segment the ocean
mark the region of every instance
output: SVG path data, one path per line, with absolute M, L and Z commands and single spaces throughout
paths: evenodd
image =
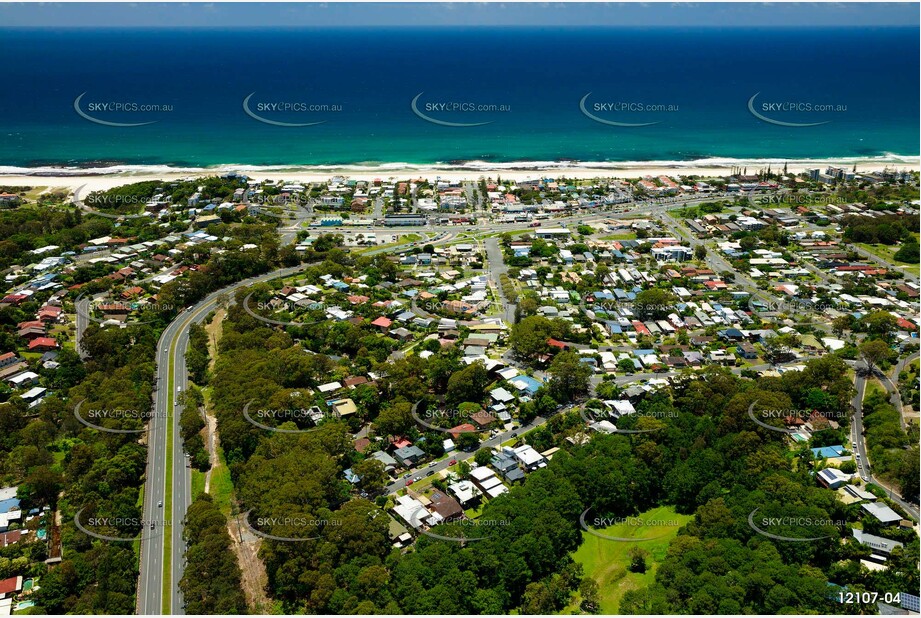
M 93 170 L 195 168 L 235 165 L 284 169 L 318 166 L 393 167 L 437 164 L 475 167 L 534 167 L 553 162 L 709 164 L 738 160 L 840 160 L 917 161 L 919 153 L 919 45 L 916 28 L 852 29 L 498 28 L 399 28 L 175 30 L 137 29 L 0 29 L 0 174 L 68 167 Z

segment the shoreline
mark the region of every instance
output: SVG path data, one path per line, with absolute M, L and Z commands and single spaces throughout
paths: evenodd
M 257 181 L 272 180 L 313 182 L 329 180 L 334 175 L 356 180 L 369 181 L 379 178 L 383 180 L 440 179 L 452 181 L 499 177 L 510 180 L 519 181 L 550 177 L 579 179 L 608 178 L 632 179 L 658 175 L 679 176 L 720 177 L 729 175 L 733 168 L 748 168 L 750 174 L 769 167 L 778 172 L 786 164 L 788 173 L 795 174 L 810 168 L 841 167 L 852 169 L 856 166 L 858 173 L 880 171 L 886 168 L 904 171 L 921 171 L 921 159 L 896 155 L 884 157 L 799 160 L 767 159 L 734 160 L 730 159 L 707 159 L 694 161 L 576 162 L 529 161 L 504 163 L 475 161 L 452 164 L 421 165 L 402 163 L 371 165 L 287 166 L 224 165 L 209 167 L 176 168 L 168 166 L 127 165 L 93 168 L 40 167 L 36 168 L 0 166 L 0 185 L 63 188 L 83 187 L 86 192 L 108 189 L 137 182 L 156 180 L 169 181 L 204 177 L 236 172 Z

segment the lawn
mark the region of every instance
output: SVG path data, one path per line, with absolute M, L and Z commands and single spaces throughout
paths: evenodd
M 623 240 L 636 240 L 636 233 L 621 233 L 619 234 L 613 234 L 602 236 L 601 235 L 600 240 L 604 241 Z
M 419 241 L 422 237 L 421 235 L 412 233 L 400 235 L 398 241 L 385 244 L 365 246 L 360 248 L 356 247 L 351 248 L 352 252 L 358 254 L 362 254 L 374 251 L 379 251 L 396 247 Z
M 233 499 L 234 488 L 223 450 L 218 443 L 217 454 L 219 463 L 211 471 L 209 493 L 223 514 L 229 518 L 233 515 L 231 507 Z M 210 387 L 202 388 L 206 409 L 211 410 L 213 392 Z M 193 499 L 197 494 L 195 490 L 196 476 L 193 471 Z M 204 473 L 201 473 L 201 487 L 200 491 L 204 491 Z
M 892 264 L 897 268 L 905 272 L 911 273 L 918 276 L 921 271 L 921 265 L 917 264 L 908 264 L 896 261 L 894 257 L 895 253 L 901 248 L 901 244 L 891 245 L 877 244 L 857 243 L 857 246 Z
M 606 527 L 597 531 L 612 537 L 631 538 L 662 537 L 653 540 L 634 543 L 609 540 L 582 531 L 583 543 L 572 555 L 574 561 L 582 564 L 585 576 L 594 578 L 599 586 L 600 614 L 618 614 L 620 600 L 627 591 L 647 586 L 653 583 L 657 567 L 665 557 L 668 546 L 683 525 L 691 520 L 693 516 L 677 514 L 672 507 L 660 507 L 645 512 L 625 523 Z M 642 574 L 629 572 L 627 568 L 630 562 L 629 553 L 632 547 L 640 547 L 648 552 L 647 564 L 649 568 Z M 559 613 L 568 614 L 578 610 L 581 600 L 576 593 L 573 603 Z M 669 522 L 669 525 L 636 525 L 636 520 L 647 522 Z M 592 517 L 589 512 L 587 522 Z

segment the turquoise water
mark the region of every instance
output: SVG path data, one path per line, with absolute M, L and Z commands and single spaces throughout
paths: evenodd
M 50 166 L 103 167 L 310 166 L 418 164 L 517 166 L 557 161 L 608 162 L 638 161 L 719 163 L 729 160 L 785 159 L 909 160 L 918 156 L 919 45 L 915 29 L 639 29 L 575 28 L 554 31 L 534 28 L 485 29 L 165 30 L 0 30 L 0 79 L 16 86 L 14 95 L 0 98 L 0 172 Z M 160 105 L 160 111 L 110 111 L 102 105 Z M 489 111 L 444 111 L 439 103 L 492 106 Z M 793 124 L 826 123 L 816 126 L 782 126 L 757 118 L 747 106 L 755 94 L 754 110 L 769 118 Z M 84 118 L 75 109 L 75 99 L 83 94 L 76 108 L 88 116 L 111 123 L 153 123 L 130 127 L 103 125 Z M 801 111 L 805 106 L 829 105 L 831 111 Z M 247 114 L 242 102 L 252 93 L 247 108 L 269 124 Z M 801 112 L 772 107 L 792 102 Z M 289 111 L 272 110 L 272 104 L 291 106 Z M 648 125 L 623 127 L 608 122 Z

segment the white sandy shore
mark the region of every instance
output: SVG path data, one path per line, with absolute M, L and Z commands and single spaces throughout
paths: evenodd
M 327 180 L 333 176 L 344 176 L 354 180 L 393 179 L 404 180 L 420 178 L 454 180 L 474 180 L 484 177 L 519 181 L 544 177 L 589 179 L 594 178 L 633 178 L 664 175 L 677 176 L 721 177 L 730 174 L 731 165 L 688 167 L 672 165 L 633 167 L 628 163 L 621 167 L 549 166 L 545 168 L 513 169 L 458 169 L 416 166 L 401 169 L 396 167 L 377 170 L 334 167 L 301 171 L 279 170 L 226 166 L 216 169 L 173 171 L 166 170 L 162 173 L 140 172 L 123 172 L 81 175 L 77 169 L 64 175 L 42 174 L 29 175 L 0 173 L 0 185 L 13 186 L 36 186 L 74 189 L 80 187 L 83 194 L 136 182 L 155 180 L 167 181 L 210 176 L 236 170 L 255 180 L 276 180 L 310 182 Z M 921 171 L 921 161 L 910 163 L 868 161 L 856 164 L 858 172 L 880 171 L 886 168 L 911 171 Z M 808 168 L 834 166 L 853 168 L 854 160 L 837 161 L 827 160 L 807 163 L 790 163 L 787 168 L 789 173 L 798 173 Z M 736 167 L 747 167 L 750 174 L 768 166 L 764 161 L 733 162 Z M 783 168 L 783 161 L 771 162 L 772 169 L 778 171 Z

